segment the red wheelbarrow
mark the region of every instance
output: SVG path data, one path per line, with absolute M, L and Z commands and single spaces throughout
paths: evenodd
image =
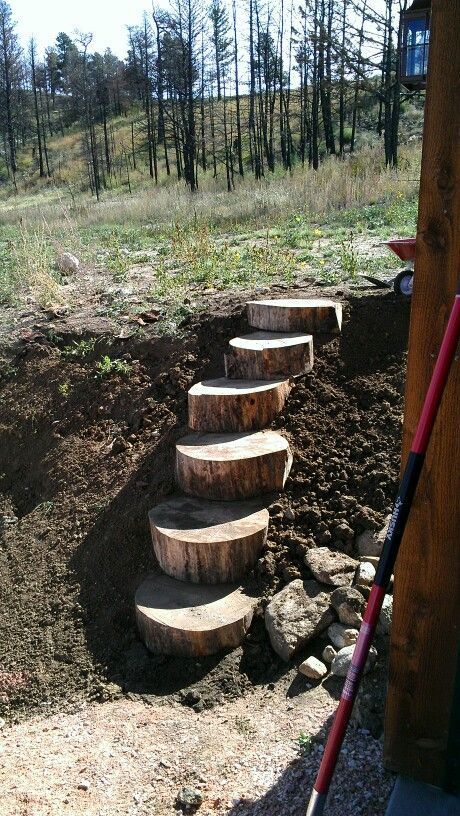
M 404 269 L 393 279 L 393 288 L 396 293 L 409 297 L 412 295 L 416 239 L 414 238 L 397 238 L 382 242 L 403 261 L 407 263 Z

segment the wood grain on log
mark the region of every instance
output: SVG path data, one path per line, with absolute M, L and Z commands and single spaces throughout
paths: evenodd
M 136 592 L 135 602 L 137 623 L 142 638 L 148 649 L 155 653 L 185 656 L 196 656 L 212 654 L 226 648 L 235 647 L 241 643 L 250 625 L 257 597 L 243 588 L 230 584 L 210 586 L 184 583 L 164 575 L 152 575 L 145 579 Z
M 313 364 L 313 336 L 296 333 L 292 334 L 258 331 L 253 333 L 230 340 L 230 352 L 225 355 L 225 362 L 226 376 L 230 378 L 243 378 L 267 380 L 279 377 L 287 377 L 300 375 L 311 371 Z
M 251 301 L 247 303 L 248 323 L 253 327 L 267 331 L 280 332 L 337 332 L 341 330 L 342 314 L 342 308 L 341 304 L 328 299 L 282 299 L 278 300 L 271 300 Z
M 290 389 L 289 380 L 263 381 L 235 380 L 223 378 L 196 383 L 188 392 L 189 425 L 191 429 L 203 432 L 225 432 L 257 430 L 268 426 L 283 408 Z
M 212 584 L 239 581 L 254 565 L 265 543 L 270 515 L 260 501 L 238 502 L 212 502 L 187 496 L 176 496 L 152 509 L 149 514 L 154 550 L 160 566 L 167 575 L 183 581 Z
M 287 440 L 275 432 L 268 431 L 243 434 L 193 434 L 180 440 L 176 446 L 176 470 L 178 483 L 184 492 L 205 498 L 230 500 L 248 498 L 269 492 L 282 490 L 292 463 L 292 455 Z

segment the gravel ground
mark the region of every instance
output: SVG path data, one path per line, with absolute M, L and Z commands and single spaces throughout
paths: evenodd
M 203 816 L 283 816 L 304 816 L 310 792 L 323 748 L 321 730 L 335 708 L 335 701 L 322 685 L 309 689 L 305 683 L 304 691 L 289 698 L 289 688 L 271 690 L 266 686 L 215 709 L 197 714 L 180 704 L 120 700 L 100 705 L 84 706 L 74 713 L 40 717 L 3 729 L 0 751 L 0 815 L 5 816 L 116 816 L 165 816 L 178 813 L 177 795 L 185 785 L 200 793 L 204 799 L 197 812 Z M 360 728 L 351 728 L 344 747 L 327 810 L 328 816 L 382 816 L 393 781 L 381 768 L 381 744 Z M 301 731 L 314 737 L 309 755 L 299 758 L 298 738 Z

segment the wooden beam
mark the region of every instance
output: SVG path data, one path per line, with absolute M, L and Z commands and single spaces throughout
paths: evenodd
M 460 367 L 457 357 L 452 370 L 434 431 L 395 572 L 394 605 L 385 736 L 385 760 L 388 767 L 400 773 L 440 786 L 447 784 L 447 751 L 460 630 L 460 442 L 459 419 Z M 417 240 L 417 250 L 409 343 L 403 445 L 403 464 L 407 457 L 460 274 L 460 0 L 433 0 Z

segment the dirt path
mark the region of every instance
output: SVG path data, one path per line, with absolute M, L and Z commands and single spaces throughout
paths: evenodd
M 335 701 L 322 686 L 288 697 L 287 680 L 281 689 L 257 688 L 254 692 L 213 710 L 196 713 L 180 705 L 119 701 L 96 706 L 84 706 L 76 713 L 35 719 L 3 730 L 0 753 L 0 815 L 5 816 L 169 816 L 178 812 L 176 797 L 185 785 L 201 795 L 203 800 L 197 812 L 206 816 L 303 816 L 322 750 L 321 741 L 313 743 L 308 757 L 299 758 L 298 741 L 300 731 L 315 736 L 334 709 Z M 391 777 L 382 771 L 380 762 L 381 744 L 364 731 L 352 728 L 346 742 L 331 795 L 328 816 L 382 816 L 392 783 Z

